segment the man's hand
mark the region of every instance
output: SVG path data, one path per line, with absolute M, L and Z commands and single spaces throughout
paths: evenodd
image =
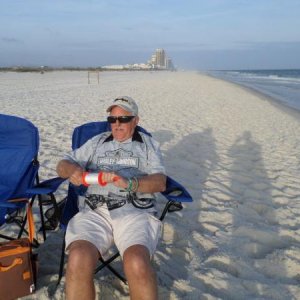
M 113 172 L 102 172 L 102 181 L 108 183 L 112 183 L 117 187 L 125 189 L 126 188 L 128 184 L 128 180 L 120 176 Z
M 62 160 L 58 163 L 57 168 L 57 172 L 60 177 L 64 178 L 68 178 L 71 183 L 77 186 L 81 185 L 82 183 L 82 178 L 84 170 L 77 164 L 69 161 L 67 160 Z
M 69 180 L 70 182 L 76 186 L 79 186 L 83 183 L 82 180 L 84 170 L 80 168 L 76 168 L 72 174 L 70 175 Z

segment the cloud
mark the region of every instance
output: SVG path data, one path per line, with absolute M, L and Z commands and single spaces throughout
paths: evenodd
M 300 41 L 254 41 L 235 41 L 236 45 L 240 45 L 243 49 L 248 50 L 271 49 L 269 48 L 275 49 L 279 49 L 298 48 L 300 47 Z M 239 48 L 238 46 L 237 49 Z
M 22 43 L 24 42 L 18 39 L 8 37 L 4 37 L 2 38 L 1 39 L 2 42 L 12 44 L 12 43 L 14 44 L 18 43 Z

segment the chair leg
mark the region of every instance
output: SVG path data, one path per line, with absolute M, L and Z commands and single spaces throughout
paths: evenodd
M 114 261 L 114 260 L 120 256 L 119 252 L 118 252 L 115 254 L 107 260 L 106 261 L 101 257 L 100 256 L 101 265 L 100 265 L 96 268 L 94 273 L 96 274 L 97 273 L 101 270 L 106 267 L 117 277 L 125 284 L 127 285 L 127 279 L 123 276 L 111 266 L 109 264 Z
M 24 231 L 28 236 L 28 232 L 25 228 L 25 227 L 27 220 L 27 214 L 25 214 L 25 216 L 21 224 L 21 222 L 15 222 L 19 227 L 20 225 L 20 230 L 17 238 L 20 239 Z M 33 247 L 37 248 L 38 246 L 39 248 L 39 243 L 37 239 L 35 238 L 33 238 L 33 244 L 32 242 Z M 34 202 L 35 198 L 35 196 L 33 196 L 30 202 L 30 203 L 27 204 L 32 206 Z
M 16 239 L 2 234 L 0 234 L 0 238 L 7 240 L 14 240 Z
M 44 219 L 43 206 L 42 199 L 41 195 L 38 195 L 38 202 L 40 213 L 41 222 L 42 226 L 42 232 L 44 241 L 46 240 L 46 236 L 45 223 Z
M 18 235 L 18 239 L 21 238 L 22 235 L 25 230 L 26 233 L 25 227 L 27 220 L 27 214 L 25 214 L 25 216 L 23 220 L 21 225 L 20 226 L 20 230 Z M 35 198 L 35 196 L 33 196 L 29 203 L 26 205 L 30 205 L 32 206 L 34 202 Z
M 159 219 L 161 221 L 164 219 L 166 214 L 167 214 L 168 210 L 168 209 L 172 204 L 173 201 L 169 200 L 166 204 L 161 215 Z
M 54 208 L 55 214 L 57 220 L 57 224 L 59 222 L 59 218 L 60 218 L 59 214 L 59 210 L 57 202 L 55 197 L 53 193 L 50 194 L 50 195 L 52 203 Z
M 125 284 L 127 285 L 128 284 L 127 279 L 123 276 L 111 266 L 109 265 L 107 265 L 107 268 L 117 277 Z
M 65 234 L 64 232 L 63 241 L 61 252 L 61 257 L 60 261 L 59 274 L 57 282 L 56 287 L 59 285 L 63 275 L 64 264 L 65 254 Z

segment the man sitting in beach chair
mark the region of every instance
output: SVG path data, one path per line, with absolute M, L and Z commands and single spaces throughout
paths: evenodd
M 160 233 L 161 223 L 154 215 L 156 211 L 154 193 L 164 191 L 166 186 L 166 176 L 158 143 L 145 133 L 136 131 L 136 127 L 139 121 L 137 104 L 131 97 L 121 97 L 114 100 L 107 110 L 109 114 L 107 120 L 111 125 L 111 132 L 107 132 L 97 135 L 89 140 L 58 163 L 57 170 L 60 177 L 67 178 L 73 184 L 78 186 L 84 183 L 89 187 L 80 206 L 80 212 L 71 219 L 68 225 L 66 235 L 66 248 L 69 254 L 66 276 L 66 295 L 68 299 L 95 299 L 95 293 L 93 278 L 94 272 L 99 256 L 104 257 L 112 246 L 116 245 L 123 259 L 124 269 L 129 285 L 130 294 L 132 299 L 157 299 L 157 287 L 156 276 L 151 264 L 150 259 L 156 248 Z M 95 177 L 93 173 L 101 174 Z

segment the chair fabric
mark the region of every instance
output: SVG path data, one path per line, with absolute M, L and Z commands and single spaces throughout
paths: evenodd
M 167 175 L 167 186 L 165 191 L 160 193 L 168 200 L 161 214 L 160 219 L 162 222 L 167 212 L 183 209 L 182 208 L 181 202 L 192 202 L 193 200 L 191 196 L 185 188 L 179 183 Z M 74 150 L 78 148 L 82 145 L 89 139 L 98 134 L 111 130 L 109 123 L 104 121 L 102 122 L 93 122 L 84 124 L 75 128 L 72 137 L 72 149 Z M 60 221 L 61 227 L 65 230 L 69 221 L 78 211 L 78 195 L 83 195 L 86 190 L 84 186 L 76 187 L 70 183 L 69 185 L 67 199 L 62 216 Z M 126 279 L 113 268 L 109 264 L 119 257 L 119 253 L 117 251 L 112 257 L 105 261 L 101 258 L 101 263 L 94 272 L 96 273 L 105 267 L 106 267 L 115 275 L 125 283 L 126 283 Z M 59 274 L 57 285 L 58 285 L 62 277 L 64 262 L 64 252 L 65 242 L 63 242 Z M 139 126 L 137 126 L 138 131 L 143 132 L 151 136 L 150 132 Z M 175 203 L 179 204 L 172 208 Z
M 23 118 L 8 115 L 0 114 L 0 226 L 4 225 L 8 220 L 13 221 L 17 221 L 13 217 L 16 213 L 26 205 L 26 202 L 9 202 L 13 199 L 18 199 L 22 198 L 31 199 L 32 205 L 35 197 L 45 194 L 53 194 L 62 180 L 59 178 L 49 180 L 40 184 L 38 176 L 39 164 L 38 160 L 39 140 L 39 133 L 38 128 L 29 121 Z M 23 226 L 20 222 L 16 223 L 21 227 L 18 237 L 22 235 L 24 228 L 25 220 L 23 220 Z M 0 236 L 5 239 L 14 239 L 12 237 L 1 234 Z M 39 205 L 43 204 L 39 200 Z M 44 239 L 46 238 L 44 231 Z M 52 198 L 52 201 L 56 200 Z
M 33 185 L 38 170 L 37 157 L 39 145 L 38 129 L 30 122 L 24 119 L 12 116 L 0 115 L 0 206 L 0 225 L 4 224 L 6 214 L 24 206 L 24 203 L 19 203 L 15 204 L 6 202 L 12 198 L 17 198 L 28 197 L 27 188 Z

